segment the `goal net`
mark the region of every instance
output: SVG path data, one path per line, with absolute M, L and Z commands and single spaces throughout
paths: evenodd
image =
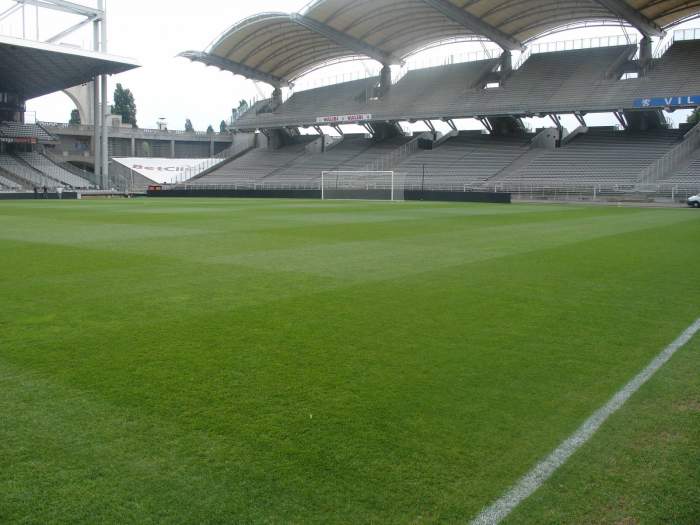
M 323 200 L 340 199 L 382 200 L 399 201 L 404 201 L 405 176 L 391 171 L 323 171 L 321 177 L 321 192 Z

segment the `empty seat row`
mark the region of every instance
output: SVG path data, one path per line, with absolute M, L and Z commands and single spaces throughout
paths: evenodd
M 447 140 L 437 148 L 432 150 L 420 150 L 402 162 L 395 170 L 415 181 L 424 179 L 431 183 L 471 183 L 482 182 L 498 174 L 517 159 L 528 152 L 532 135 L 527 134 L 511 137 L 499 137 L 486 134 L 470 132 L 463 132 L 459 135 Z
M 37 124 L 29 124 L 13 122 L 0 122 L 0 136 L 12 138 L 34 138 L 41 142 L 46 142 L 55 141 L 56 139 L 43 128 Z
M 37 152 L 31 152 L 27 153 L 21 153 L 17 155 L 33 168 L 48 176 L 52 179 L 72 188 L 87 188 L 92 185 L 89 181 L 70 172 L 53 162 L 43 155 Z
M 309 182 L 319 180 L 323 171 L 352 171 L 375 170 L 374 162 L 391 153 L 414 138 L 401 136 L 379 141 L 360 135 L 349 135 L 336 145 L 324 153 L 314 153 L 307 151 L 308 142 L 319 139 L 312 135 L 305 143 L 282 147 L 276 150 L 256 149 L 210 173 L 192 180 L 192 184 L 224 184 L 239 181 L 263 181 L 267 182 L 280 181 Z
M 565 146 L 557 149 L 544 151 L 529 163 L 513 171 L 506 170 L 498 181 L 522 181 L 544 183 L 553 181 L 562 182 L 632 184 L 636 182 L 644 169 L 663 156 L 672 148 L 682 140 L 682 133 L 677 130 L 661 130 L 642 132 L 630 132 L 591 128 L 590 132 L 580 134 Z

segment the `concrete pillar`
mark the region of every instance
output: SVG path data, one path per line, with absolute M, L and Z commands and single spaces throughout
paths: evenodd
M 210 158 L 214 157 L 215 148 L 215 144 L 213 136 L 210 140 L 209 154 Z
M 136 140 L 133 136 L 131 139 L 131 147 L 130 149 L 131 153 L 131 157 L 136 157 Z
M 108 103 L 108 75 L 101 75 L 101 98 L 102 114 L 101 129 L 100 133 L 101 137 L 101 175 L 103 183 L 103 188 L 109 188 L 109 160 L 108 143 L 109 133 L 107 125 L 108 117 L 111 112 Z M 108 49 L 107 38 L 107 31 L 106 6 L 105 0 L 98 0 L 98 9 L 104 12 L 100 25 L 101 44 L 100 49 L 102 53 L 107 53 Z
M 94 99 L 95 94 L 94 89 L 91 83 L 69 88 L 63 91 L 73 102 L 75 104 L 80 116 L 81 124 L 84 125 L 94 125 L 95 118 L 94 115 L 94 110 L 95 106 Z
M 176 144 L 175 140 L 171 140 L 170 142 L 171 158 L 176 158 Z
M 641 39 L 640 44 L 640 56 L 639 60 L 641 68 L 644 70 L 648 67 L 653 57 L 653 45 L 651 37 L 646 36 Z
M 389 92 L 391 88 L 392 82 L 392 76 L 391 67 L 388 65 L 383 65 L 380 75 L 380 93 L 382 97 Z
M 100 77 L 96 77 L 93 81 L 94 97 L 94 121 L 92 141 L 92 150 L 94 161 L 94 167 L 95 181 L 98 186 L 102 188 L 101 149 L 101 124 L 102 120 L 100 96 L 101 96 L 101 91 L 99 81 Z
M 512 58 L 512 54 L 510 50 L 505 50 L 501 56 L 500 60 L 501 66 L 501 74 L 503 77 L 507 76 L 511 73 L 513 69 Z
M 101 101 L 100 77 L 96 76 L 93 80 L 92 86 L 93 88 L 93 125 L 92 150 L 94 161 L 95 184 L 102 188 L 103 181 L 102 179 L 101 158 L 101 122 L 102 118 Z M 101 48 L 100 43 L 101 39 L 100 24 L 99 20 L 93 22 L 93 50 L 99 52 Z
M 277 87 L 273 90 L 272 96 L 272 100 L 273 108 L 276 108 L 282 105 L 282 92 L 281 88 Z

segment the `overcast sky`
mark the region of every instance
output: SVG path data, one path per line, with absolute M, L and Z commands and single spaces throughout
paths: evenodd
M 203 50 L 219 35 L 240 19 L 264 11 L 298 11 L 309 0 L 196 0 L 108 0 L 108 46 L 111 53 L 136 59 L 144 66 L 137 70 L 112 77 L 110 95 L 115 83 L 120 82 L 134 92 L 138 108 L 138 119 L 140 127 L 155 127 L 158 117 L 166 117 L 171 129 L 182 129 L 186 118 L 191 118 L 196 129 L 204 130 L 211 123 L 217 130 L 220 120 L 230 118 L 232 108 L 241 98 L 250 99 L 257 93 L 253 84 L 240 77 L 179 58 L 174 58 L 178 53 L 188 50 Z M 28 102 L 28 110 L 37 112 L 37 119 L 51 121 L 67 121 L 74 104 L 63 94 L 55 94 Z M 41 10 L 39 23 L 40 37 L 46 39 L 77 21 L 49 11 Z M 18 13 L 12 20 L 0 25 L 0 33 L 18 36 L 21 31 L 21 18 Z M 68 41 L 85 46 L 91 45 L 90 30 L 85 29 Z M 35 16 L 32 8 L 27 8 L 27 20 L 30 36 L 34 37 Z M 9 0 L 0 0 L 0 12 L 14 3 Z M 83 4 L 90 4 L 90 0 L 77 0 Z
M 256 85 L 241 77 L 180 58 L 174 58 L 178 53 L 188 50 L 203 50 L 224 31 L 243 18 L 265 11 L 295 12 L 301 9 L 310 0 L 196 0 L 107 0 L 108 16 L 108 45 L 110 53 L 135 59 L 144 66 L 134 71 L 111 77 L 110 98 L 115 84 L 120 82 L 134 93 L 138 109 L 139 127 L 155 127 L 159 117 L 167 118 L 170 129 L 184 129 L 185 118 L 190 118 L 197 130 L 205 130 L 210 123 L 216 128 L 222 119 L 228 120 L 232 109 L 240 99 L 250 99 L 258 95 L 258 89 L 268 89 L 263 85 Z M 74 106 L 65 94 L 58 93 L 30 101 L 27 108 L 40 120 L 66 122 Z M 80 20 L 52 11 L 40 10 L 38 39 L 45 40 Z M 622 34 L 621 28 L 609 27 L 554 35 L 550 40 Z M 22 17 L 18 14 L 0 23 L 0 34 L 22 37 Z M 84 28 L 64 42 L 85 47 L 91 47 L 91 28 Z M 26 38 L 37 38 L 35 10 L 29 6 L 26 11 Z M 611 124 L 615 122 L 610 116 L 592 117 L 594 124 Z M 15 4 L 12 0 L 0 0 L 0 13 Z M 356 70 L 362 66 L 354 64 L 336 66 L 336 70 Z M 672 118 L 676 122 L 685 118 L 678 111 Z M 80 3 L 95 5 L 97 0 L 76 0 Z M 545 122 L 533 122 L 533 126 L 550 125 Z M 318 72 L 317 76 L 332 75 L 328 72 Z M 444 49 L 430 52 L 448 54 Z M 697 20 L 687 25 L 698 26 Z M 577 126 L 573 119 L 569 126 Z

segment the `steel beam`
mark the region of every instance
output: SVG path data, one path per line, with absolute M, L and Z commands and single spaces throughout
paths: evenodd
M 638 10 L 629 5 L 625 0 L 594 0 L 598 3 L 620 18 L 628 22 L 645 36 L 651 37 L 652 36 L 661 37 L 666 33 L 658 25 L 646 17 Z
M 195 61 L 243 76 L 250 79 L 260 81 L 271 85 L 276 88 L 286 87 L 289 86 L 289 80 L 271 75 L 242 64 L 204 52 L 194 51 L 186 51 L 177 56 L 185 58 Z
M 323 23 L 303 15 L 296 13 L 290 14 L 291 21 L 330 40 L 340 46 L 344 48 L 369 57 L 385 65 L 400 64 L 401 62 L 400 58 L 394 56 L 361 40 L 355 38 L 347 34 L 337 30 Z
M 35 6 L 36 4 L 39 7 L 88 17 L 99 18 L 103 17 L 104 11 L 102 10 L 92 8 L 64 0 L 13 0 L 18 4 Z
M 20 3 L 9 8 L 0 14 L 0 21 L 1 21 L 5 19 L 21 9 L 22 5 L 21 7 Z
M 101 78 L 101 102 L 102 110 L 101 133 L 101 165 L 102 179 L 104 182 L 104 188 L 109 190 L 109 134 L 108 121 L 111 111 L 108 102 L 108 84 L 109 75 L 103 74 Z M 106 0 L 97 0 L 98 8 L 102 13 L 100 24 L 100 34 L 101 44 L 100 49 L 102 53 L 108 53 Z M 59 0 L 52 0 L 58 3 Z
M 478 17 L 471 14 L 447 0 L 421 0 L 426 4 L 441 13 L 448 18 L 475 33 L 491 40 L 505 50 L 516 50 L 520 51 L 524 49 L 524 44 L 510 35 L 487 23 Z
M 58 42 L 67 36 L 68 36 L 82 27 L 92 22 L 97 18 L 93 17 L 88 17 L 83 20 L 47 40 L 46 39 L 46 43 L 54 43 Z

